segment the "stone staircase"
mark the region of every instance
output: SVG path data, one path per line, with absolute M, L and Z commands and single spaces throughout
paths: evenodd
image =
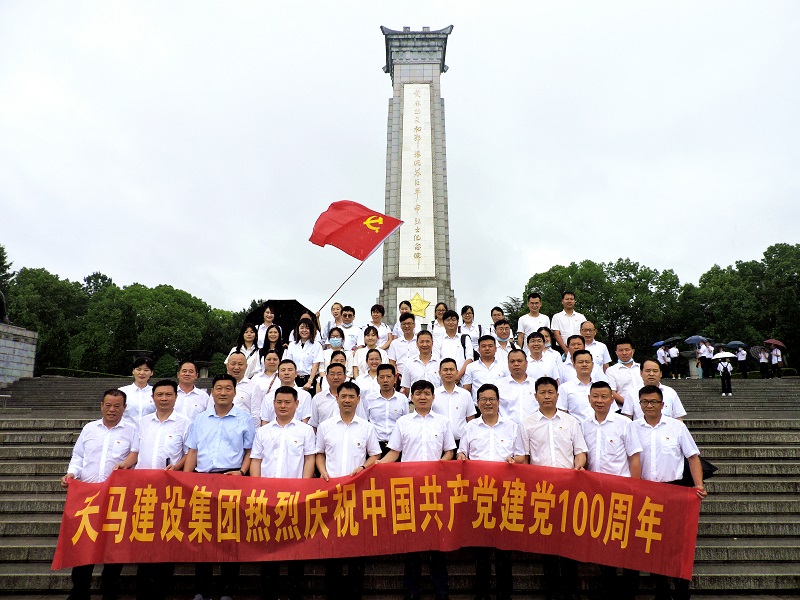
M 719 397 L 719 380 L 668 381 L 678 392 L 688 412 L 687 423 L 704 455 L 721 469 L 708 484 L 710 495 L 702 506 L 693 587 L 696 592 L 706 594 L 789 595 L 800 591 L 800 378 L 777 380 L 734 380 L 734 397 Z M 82 425 L 98 417 L 100 396 L 103 390 L 129 383 L 127 378 L 89 380 L 45 377 L 18 381 L 0 392 L 12 396 L 0 412 L 0 594 L 65 594 L 69 587 L 69 571 L 50 572 L 64 498 L 59 483 Z M 401 598 L 403 561 L 396 555 L 372 559 L 368 565 L 366 583 L 370 600 Z M 473 585 L 474 569 L 469 549 L 453 553 L 449 560 L 453 599 L 466 600 Z M 540 595 L 540 565 L 535 555 L 518 554 L 514 567 L 516 590 L 523 598 Z M 310 562 L 305 569 L 309 598 L 321 598 L 323 565 Z M 191 565 L 178 565 L 175 598 L 187 598 L 193 571 Z M 243 590 L 254 593 L 258 586 L 257 565 L 243 565 L 241 583 Z M 591 565 L 583 565 L 581 583 L 588 596 L 597 586 L 595 570 Z M 642 577 L 642 590 L 648 588 L 647 577 Z M 125 586 L 131 586 L 131 577 L 125 577 Z M 197 382 L 207 388 L 210 381 Z

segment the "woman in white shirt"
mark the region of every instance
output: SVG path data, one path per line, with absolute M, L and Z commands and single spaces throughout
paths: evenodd
M 359 345 L 363 345 L 363 334 L 370 325 L 376 330 L 378 335 L 378 340 L 377 344 L 380 349 L 387 350 L 393 338 L 392 329 L 382 321 L 385 314 L 385 309 L 381 304 L 376 304 L 371 307 L 371 321 L 363 330 Z
M 313 334 L 317 333 L 314 322 L 307 318 L 302 318 L 293 331 L 295 341 L 291 341 L 284 355 L 284 359 L 289 359 L 293 360 L 297 368 L 296 384 L 313 395 L 315 391 L 315 380 L 322 362 L 322 344 L 314 339 Z
M 558 363 L 562 361 L 562 356 L 560 352 L 553 348 L 553 345 L 558 349 L 558 344 L 553 344 L 554 338 L 552 331 L 549 327 L 542 326 L 536 332 L 543 334 L 545 345 L 545 350 L 542 356 L 547 356 L 554 360 Z
M 341 327 L 343 320 L 341 315 L 343 306 L 340 302 L 334 302 L 331 308 L 331 314 L 333 319 L 328 321 L 323 328 L 322 333 L 322 340 L 323 344 L 327 342 L 331 329 L 335 327 Z
M 430 330 L 434 336 L 442 336 L 445 332 L 445 327 L 443 321 L 443 315 L 448 309 L 447 305 L 443 302 L 440 302 L 435 305 L 435 319 L 431 323 L 431 328 Z
M 364 329 L 363 338 L 365 346 L 358 349 L 355 353 L 353 361 L 353 376 L 357 378 L 368 371 L 368 354 L 371 349 L 378 349 L 381 360 L 380 362 L 388 364 L 388 356 L 385 350 L 379 347 L 379 335 L 378 331 L 375 327 L 370 325 Z
M 366 355 L 367 369 L 355 379 L 355 383 L 360 387 L 360 398 L 363 400 L 374 391 L 380 392 L 380 387 L 377 381 L 377 367 L 381 364 L 382 360 L 381 350 L 377 348 L 372 348 L 367 351 Z
M 338 327 L 333 327 L 329 333 L 327 348 L 323 352 L 323 361 L 320 370 L 321 379 L 325 382 L 325 375 L 327 371 L 327 367 L 333 362 L 333 355 L 340 351 L 345 357 L 345 368 L 347 378 L 353 378 L 353 352 L 346 353 L 342 350 L 344 338 L 344 333 L 342 329 Z
M 272 324 L 266 331 L 264 342 L 262 345 L 261 352 L 263 358 L 266 354 L 267 350 L 275 350 L 280 358 L 282 358 L 285 348 L 285 347 L 281 338 L 281 332 L 279 326 Z
M 257 333 L 258 333 L 257 344 L 259 348 L 263 348 L 266 334 L 270 326 L 278 326 L 274 323 L 275 313 L 274 309 L 271 305 L 267 304 L 264 309 L 263 318 L 263 323 L 258 326 Z M 277 328 L 280 332 L 280 327 Z
M 244 354 L 247 360 L 247 369 L 245 373 L 245 377 L 249 378 L 261 370 L 260 360 L 261 356 L 256 342 L 257 336 L 257 327 L 249 323 L 245 323 L 240 331 L 236 346 L 231 349 L 224 362 L 227 366 L 229 356 L 235 352 L 240 352 Z

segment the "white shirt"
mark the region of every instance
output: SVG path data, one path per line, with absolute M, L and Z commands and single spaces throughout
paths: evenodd
M 388 443 L 389 448 L 402 453 L 401 462 L 432 461 L 440 460 L 444 452 L 455 449 L 456 445 L 448 419 L 439 414 L 431 412 L 424 416 L 415 411 L 410 414 L 400 417 L 397 421 Z
M 500 363 L 506 368 L 508 363 L 508 355 L 512 349 L 519 349 L 519 347 L 509 339 L 505 347 L 502 346 L 500 341 L 497 341 L 495 359 Z
M 467 366 L 461 381 L 462 385 L 471 384 L 471 393 L 473 402 L 477 404 L 477 396 L 478 390 L 484 383 L 491 383 L 497 385 L 497 382 L 509 376 L 507 368 L 500 362 L 495 359 L 488 367 L 480 358 Z M 455 439 L 459 439 L 458 435 Z
M 717 369 L 720 374 L 724 374 L 727 371 L 728 374 L 732 373 L 733 369 L 733 365 L 731 363 L 722 361 L 718 364 Z
M 185 392 L 178 386 L 177 399 L 175 409 L 186 416 L 192 421 L 199 414 L 205 411 L 213 403 L 205 390 L 195 387 L 189 392 Z
M 362 375 L 368 372 L 367 357 L 367 353 L 370 349 L 364 347 L 358 349 L 355 354 L 353 359 L 353 363 L 358 369 L 359 375 Z M 381 358 L 381 364 L 389 364 L 388 355 L 385 350 L 378 348 Z
M 395 338 L 400 338 L 404 337 L 403 334 L 400 321 L 397 321 L 393 328 L 392 333 Z M 421 325 L 415 320 L 414 335 L 418 334 L 421 329 Z
M 670 357 L 671 361 L 673 361 L 679 357 L 680 353 L 680 351 L 674 346 L 673 346 L 668 349 L 668 353 Z
M 356 378 L 354 382 L 359 386 L 360 392 L 360 398 L 365 398 L 370 393 L 380 391 L 380 387 L 377 381 L 377 375 L 373 378 L 368 372 L 364 372 Z
M 612 390 L 616 392 L 624 398 L 625 394 L 634 387 L 637 391 L 643 386 L 640 369 L 640 365 L 634 361 L 629 367 L 619 362 L 609 367 L 605 373 L 606 378 Z
M 747 359 L 747 351 L 743 348 L 741 346 L 737 352 L 737 360 L 740 361 L 746 361 Z
M 634 421 L 634 429 L 638 435 L 642 450 L 641 456 L 642 468 L 642 479 L 659 482 L 669 482 L 678 480 L 682 478 L 684 469 L 684 457 L 689 457 L 700 454 L 698 449 L 686 426 L 681 421 L 662 415 L 660 421 L 652 428 L 643 418 Z
M 523 333 L 523 347 L 527 354 L 529 351 L 527 344 L 528 335 L 539 330 L 537 329 L 544 327 L 550 328 L 550 318 L 546 315 L 541 313 L 535 317 L 528 314 L 521 316 L 518 321 L 518 333 Z
M 508 376 L 499 382 L 498 386 L 500 394 L 499 405 L 500 415 L 514 422 L 519 425 L 529 416 L 538 411 L 539 405 L 535 395 L 535 380 L 529 377 L 521 383 L 514 380 L 512 376 Z
M 295 413 L 295 419 L 302 421 L 310 419 L 312 410 L 312 399 L 310 393 L 297 385 L 293 386 L 298 395 L 298 406 Z M 266 421 L 270 422 L 275 420 L 276 416 L 274 408 L 274 399 L 275 393 L 281 386 L 278 381 L 270 393 L 265 395 L 261 403 L 261 408 L 259 416 L 261 421 Z
M 610 411 L 603 422 L 599 423 L 595 416 L 582 422 L 582 429 L 588 450 L 587 463 L 587 469 L 594 472 L 630 477 L 629 457 L 641 452 L 642 448 L 637 434 L 633 427 L 633 422 L 628 418 Z
M 659 363 L 663 365 L 663 364 L 667 364 L 670 360 L 668 355 L 666 351 L 663 346 L 658 348 L 656 353 L 656 357 Z
M 451 338 L 444 333 L 434 338 L 434 347 L 432 353 L 434 356 L 438 356 L 440 360 L 444 358 L 451 358 L 455 360 L 457 365 L 457 369 L 461 369 L 467 359 L 472 360 L 473 358 L 472 339 L 465 333 L 462 346 L 462 335 L 457 333 Z
M 72 456 L 67 471 L 81 481 L 92 483 L 104 482 L 109 476 L 115 465 L 123 461 L 129 454 L 137 436 L 137 426 L 130 421 L 122 420 L 115 426 L 109 429 L 104 425 L 103 420 L 99 419 L 85 425 L 73 449 Z
M 780 349 L 778 348 L 774 348 L 771 352 L 771 364 L 775 365 L 782 360 L 782 354 Z
M 558 395 L 557 408 L 567 412 L 575 417 L 582 422 L 594 417 L 594 410 L 589 403 L 589 396 L 591 385 L 594 381 L 590 379 L 589 384 L 584 384 L 576 378 L 564 384 L 561 384 L 558 389 Z
M 136 469 L 156 469 L 163 470 L 168 466 L 167 459 L 169 459 L 169 464 L 173 465 L 180 461 L 186 451 L 185 444 L 192 421 L 186 415 L 174 410 L 163 422 L 158 419 L 157 412 L 140 419 L 138 435 L 130 451 L 139 452 Z
M 397 339 L 393 340 L 387 352 L 388 358 L 394 361 L 398 372 L 402 374 L 405 370 L 406 365 L 415 358 L 419 356 L 419 350 L 416 341 L 416 336 L 410 340 L 406 340 L 402 336 Z
M 545 417 L 541 412 L 537 412 L 525 419 L 518 431 L 520 441 L 524 454 L 530 457 L 530 463 L 535 465 L 574 469 L 574 457 L 581 452 L 588 452 L 579 421 L 575 417 L 557 410 L 555 415 L 551 418 Z
M 251 459 L 261 459 L 261 477 L 278 478 L 301 478 L 303 474 L 304 461 L 305 457 L 316 453 L 316 441 L 313 429 L 306 423 L 294 419 L 282 427 L 276 419 L 257 429 L 251 453 Z
M 319 370 L 319 373 L 324 376 L 327 371 L 327 367 L 331 364 L 332 353 L 337 350 L 341 350 L 341 349 L 326 348 L 323 352 L 323 360 Z M 353 373 L 353 353 L 350 351 L 343 351 L 345 354 L 346 361 L 345 368 L 345 373 L 348 378 L 352 377 Z
M 460 439 L 467 424 L 466 418 L 476 415 L 475 406 L 471 394 L 459 386 L 455 386 L 452 392 L 448 392 L 443 385 L 435 389 L 433 403 L 431 407 L 431 411 L 441 415 L 448 419 L 450 423 L 452 433 L 456 441 Z
M 566 311 L 562 311 L 554 315 L 552 319 L 551 330 L 555 331 L 559 331 L 564 342 L 566 345 L 568 337 L 580 334 L 580 325 L 587 320 L 584 315 L 574 310 L 572 315 L 567 315 Z
M 285 352 L 283 358 L 293 360 L 296 364 L 298 376 L 310 375 L 314 364 L 322 363 L 322 347 L 320 343 L 307 341 L 308 342 L 290 342 L 288 347 Z
M 384 398 L 379 392 L 368 395 L 364 401 L 358 405 L 363 406 L 367 419 L 372 423 L 376 430 L 379 441 L 387 442 L 395 426 L 397 419 L 404 415 L 409 414 L 409 405 L 408 398 L 400 392 L 394 392 L 392 396 L 388 399 Z
M 472 340 L 473 350 L 478 351 L 479 339 L 483 334 L 483 329 L 481 325 L 477 324 L 473 321 L 472 325 L 461 324 L 458 329 L 459 334 L 468 334 Z
M 243 348 L 232 347 L 224 361 L 227 366 L 229 358 L 233 353 L 238 352 L 242 353 L 246 357 L 247 367 L 245 373 L 245 377 L 250 378 L 260 371 L 263 371 L 263 365 L 258 346 L 254 344 L 250 350 Z
M 418 355 L 408 363 L 407 363 L 402 375 L 401 386 L 410 389 L 414 382 L 425 379 L 437 387 L 441 385 L 441 380 L 439 376 L 439 359 L 432 357 L 427 363 L 423 363 Z
M 560 374 L 557 362 L 547 354 L 543 353 L 541 358 L 538 360 L 529 355 L 526 371 L 529 378 L 531 378 L 534 382 L 541 377 L 546 376 L 550 377 L 556 380 L 560 379 Z
M 469 422 L 460 443 L 458 452 L 465 454 L 468 459 L 498 462 L 505 462 L 509 456 L 525 454 L 518 438 L 518 425 L 512 421 L 500 416 L 494 426 L 487 425 L 482 417 Z
M 344 323 L 341 327 L 344 334 L 342 350 L 348 351 L 357 347 L 360 333 L 361 333 L 359 328 L 352 324 L 349 328 L 344 326 Z
M 661 389 L 663 396 L 662 415 L 678 419 L 684 417 L 687 413 L 674 389 L 660 383 L 659 388 Z M 621 409 L 622 414 L 632 416 L 633 420 L 641 419 L 644 416 L 640 406 L 638 394 L 641 387 L 629 390 L 625 397 L 625 400 Z
M 244 378 L 236 384 L 236 394 L 233 401 L 234 406 L 238 407 L 252 416 L 254 423 L 254 428 L 260 426 L 260 408 L 263 402 L 263 392 L 261 387 L 254 384 L 249 378 Z M 278 388 L 273 386 L 273 391 Z
M 139 420 L 143 417 L 156 411 L 156 408 L 152 396 L 152 386 L 148 385 L 143 388 L 140 388 L 134 384 L 118 388 L 126 394 L 126 407 L 122 418 L 129 421 L 134 424 L 138 424 Z
M 586 344 L 585 349 L 591 353 L 595 364 L 602 368 L 604 364 L 609 364 L 611 361 L 610 355 L 606 344 L 595 339 L 591 344 Z
M 324 453 L 326 458 L 326 469 L 330 477 L 340 477 L 348 475 L 366 462 L 367 455 L 372 456 L 382 454 L 373 425 L 355 414 L 350 424 L 344 423 L 340 414 L 321 423 L 317 431 L 317 453 Z
M 559 381 L 561 385 L 569 381 L 577 378 L 577 373 L 571 360 L 568 356 L 567 360 L 558 364 L 559 372 Z M 594 363 L 592 368 L 591 377 L 593 381 L 608 381 L 601 367 Z

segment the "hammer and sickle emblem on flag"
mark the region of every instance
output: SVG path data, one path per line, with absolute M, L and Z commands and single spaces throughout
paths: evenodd
M 368 228 L 373 231 L 377 233 L 381 230 L 379 226 L 383 224 L 383 218 L 374 215 L 367 218 L 363 223 Z

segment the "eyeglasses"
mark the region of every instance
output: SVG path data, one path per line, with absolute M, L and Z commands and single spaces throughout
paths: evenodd
M 478 401 L 480 403 L 493 403 L 491 404 L 498 402 L 498 398 L 479 398 Z
M 663 401 L 659 400 L 640 400 L 640 405 L 645 406 L 654 406 L 659 405 L 663 403 Z

